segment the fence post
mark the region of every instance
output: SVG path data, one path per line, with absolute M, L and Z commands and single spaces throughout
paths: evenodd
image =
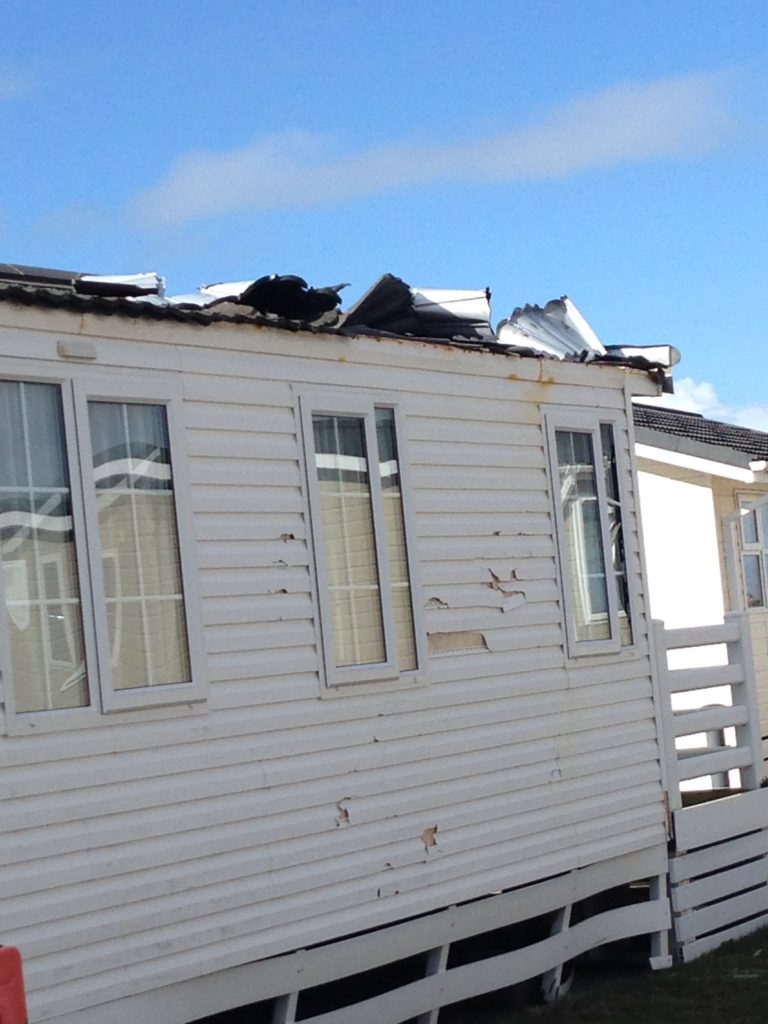
M 649 642 L 651 649 L 651 666 L 662 785 L 667 797 L 669 816 L 682 805 L 681 799 L 675 742 L 674 724 L 671 697 L 664 621 L 653 620 L 649 632 Z M 671 839 L 671 819 L 667 827 Z
M 748 768 L 741 769 L 742 787 L 748 790 L 759 789 L 764 773 L 761 732 L 749 618 L 747 612 L 732 612 L 725 616 L 726 621 L 736 621 L 739 627 L 739 640 L 727 643 L 728 659 L 729 664 L 741 664 L 744 681 L 732 685 L 733 702 L 743 705 L 747 710 L 748 721 L 745 725 L 736 727 L 737 745 L 752 749 L 752 762 Z

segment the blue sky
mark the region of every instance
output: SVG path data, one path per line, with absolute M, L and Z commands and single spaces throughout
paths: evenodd
M 704 412 L 768 429 L 768 373 L 764 370 L 768 322 L 761 309 L 768 296 L 768 4 L 751 0 L 648 0 L 640 6 L 612 0 L 409 0 L 298 0 L 230 2 L 3 0 L 0 44 L 0 260 L 111 274 L 155 270 L 166 276 L 171 294 L 190 290 L 202 283 L 296 272 L 317 286 L 347 281 L 346 305 L 386 271 L 419 287 L 491 288 L 496 321 L 518 305 L 570 294 L 605 343 L 675 343 L 684 355 L 676 374 L 682 400 Z

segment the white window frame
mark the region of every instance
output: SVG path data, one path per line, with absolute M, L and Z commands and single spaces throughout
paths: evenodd
M 568 656 L 573 658 L 591 655 L 626 652 L 634 647 L 636 626 L 630 582 L 631 576 L 631 563 L 628 548 L 627 504 L 622 472 L 620 438 L 620 417 L 610 412 L 602 413 L 583 410 L 559 409 L 545 412 L 545 421 L 551 489 L 551 505 L 554 517 L 559 581 L 563 602 Z M 560 478 L 556 435 L 558 431 L 588 433 L 592 439 L 600 529 L 605 570 L 608 613 L 609 637 L 605 639 L 589 640 L 577 638 L 568 558 L 565 546 L 566 530 L 560 491 Z M 607 503 L 600 431 L 601 425 L 609 425 L 613 432 L 619 500 L 622 516 L 629 607 L 627 613 L 632 631 L 632 643 L 622 644 L 620 626 L 620 610 L 607 511 Z
M 744 493 L 736 493 L 736 499 L 738 508 L 733 518 L 737 525 L 736 541 L 737 545 L 738 583 L 737 605 L 743 609 L 756 608 L 768 608 L 768 531 L 765 527 L 763 513 L 768 511 L 768 494 Z M 746 575 L 744 567 L 744 557 L 750 555 L 759 557 L 761 583 L 763 594 L 763 602 L 759 605 L 749 605 L 747 599 Z M 754 513 L 758 541 L 749 543 L 744 540 L 743 521 L 743 511 Z
M 426 653 L 417 602 L 419 590 L 413 542 L 414 532 L 411 515 L 404 425 L 398 405 L 389 398 L 358 393 L 304 392 L 297 397 L 303 437 L 303 449 L 310 518 L 314 568 L 325 684 L 328 688 L 380 682 L 418 682 L 426 662 Z M 378 569 L 385 652 L 385 660 L 372 664 L 338 667 L 335 662 L 332 623 L 320 497 L 315 458 L 313 417 L 318 415 L 361 418 L 364 422 L 374 538 Z M 408 562 L 411 604 L 416 654 L 416 668 L 400 672 L 397 664 L 395 632 L 379 466 L 375 415 L 376 409 L 393 410 L 397 445 L 406 554 Z
M 23 371 L 3 374 L 3 379 L 53 385 L 60 389 L 64 428 L 64 442 L 68 465 L 85 660 L 88 679 L 90 703 L 87 707 L 16 712 L 10 653 L 2 564 L 0 560 L 0 666 L 2 672 L 7 728 L 9 735 L 94 724 L 114 712 L 196 704 L 206 699 L 208 691 L 201 640 L 195 562 L 188 501 L 189 488 L 181 422 L 182 389 L 177 381 L 138 378 L 118 380 L 112 375 L 86 374 L 79 375 L 33 374 Z M 162 405 L 166 411 L 172 471 L 191 681 L 177 684 L 159 684 L 117 691 L 112 686 L 111 650 L 108 629 L 95 488 L 93 484 L 92 451 L 88 407 L 89 400 Z

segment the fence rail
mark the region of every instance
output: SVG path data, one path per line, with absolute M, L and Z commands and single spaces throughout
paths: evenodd
M 759 786 L 763 773 L 763 761 L 748 615 L 734 612 L 720 625 L 666 630 L 661 622 L 654 625 L 660 708 L 660 728 L 670 805 L 673 811 L 682 806 L 681 784 L 696 779 L 714 779 L 725 788 L 752 790 Z M 676 652 L 689 651 L 689 659 L 700 663 L 691 665 Z M 738 772 L 738 782 L 735 786 L 729 779 L 730 772 Z

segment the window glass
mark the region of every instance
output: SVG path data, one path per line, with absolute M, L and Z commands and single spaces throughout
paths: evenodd
M 743 556 L 745 589 L 747 607 L 760 607 L 764 605 L 764 598 L 762 582 L 762 556 L 757 554 L 746 554 Z
M 313 415 L 315 461 L 318 483 L 335 662 L 338 668 L 386 662 L 385 640 L 365 432 L 365 418 L 351 416 Z
M 82 616 L 72 516 L 72 503 L 60 389 L 55 385 L 0 381 L 0 551 L 16 710 L 27 712 L 83 707 L 90 704 L 84 653 Z
M 760 501 L 760 496 L 748 496 L 739 499 L 740 513 L 739 520 L 741 535 L 741 552 L 743 571 L 743 597 L 747 607 L 764 607 L 766 603 L 766 548 L 768 544 L 768 504 Z
M 564 541 L 565 566 L 574 620 L 574 636 L 577 641 L 610 639 L 611 635 L 608 607 L 607 580 L 600 523 L 600 511 L 598 504 L 597 481 L 593 442 L 590 432 L 556 430 L 556 440 L 561 502 L 565 534 Z
M 89 406 L 94 478 L 115 691 L 189 681 L 191 674 L 166 409 L 162 406 L 137 403 L 91 401 Z
M 406 543 L 405 527 L 394 410 L 380 407 L 376 412 L 377 437 L 388 563 L 392 595 L 393 614 L 396 637 L 398 667 L 400 671 L 408 671 L 417 668 L 417 656 L 409 568 Z
M 754 509 L 744 511 L 741 517 L 742 538 L 744 544 L 756 544 L 758 541 L 757 517 Z
M 607 504 L 607 517 L 610 545 L 619 611 L 619 622 L 622 644 L 627 645 L 632 644 L 632 632 L 629 603 L 629 592 L 617 465 L 613 429 L 610 424 L 602 423 L 601 428 L 601 442 Z

